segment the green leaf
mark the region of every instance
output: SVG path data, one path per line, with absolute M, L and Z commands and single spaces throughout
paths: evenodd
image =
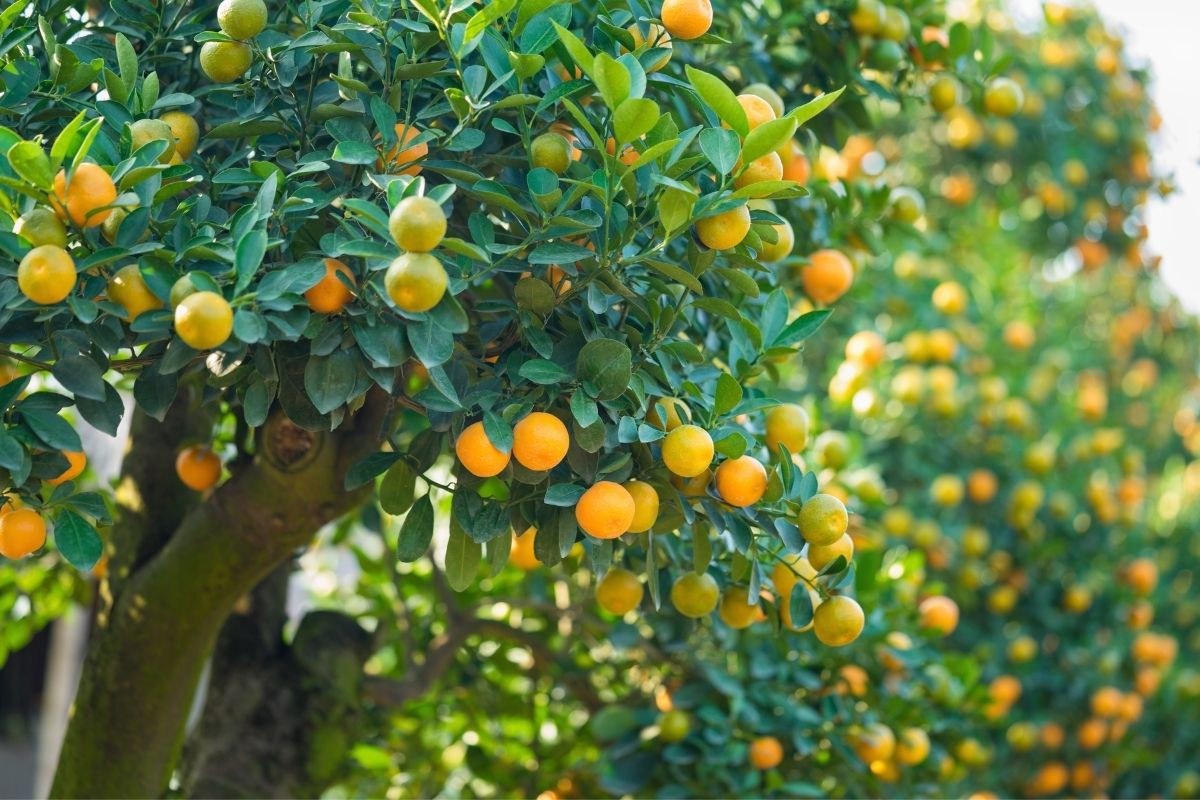
M 703 102 L 740 137 L 745 137 L 749 130 L 749 124 L 745 112 L 734 93 L 720 78 L 688 65 L 685 70 L 689 81 Z
M 824 94 L 795 109 L 787 115 L 795 120 L 798 125 L 802 125 L 824 111 L 838 99 L 845 90 L 844 86 L 834 91 Z
M 592 77 L 606 104 L 609 108 L 615 110 L 628 98 L 631 90 L 632 82 L 630 74 L 626 66 L 604 53 L 600 53 L 594 58 Z
M 570 483 L 560 483 L 547 488 L 543 501 L 546 505 L 564 507 L 571 507 L 575 506 L 586 490 L 584 487 Z
M 259 227 L 249 231 L 240 238 L 237 244 L 235 255 L 235 268 L 237 280 L 235 291 L 240 294 L 250 285 L 265 255 L 268 239 L 266 231 Z
M 803 628 L 812 620 L 814 611 L 812 598 L 807 584 L 800 580 L 796 584 L 790 594 L 788 602 L 791 625 L 796 628 Z
M 732 410 L 741 402 L 743 395 L 743 389 L 738 380 L 728 373 L 722 372 L 718 379 L 715 397 L 715 411 L 718 416 L 726 414 Z
M 400 459 L 400 454 L 392 452 L 375 452 L 354 463 L 347 471 L 344 481 L 344 488 L 348 491 L 352 491 L 374 480 L 374 478 L 385 471 Z
M 334 148 L 332 159 L 340 163 L 362 165 L 374 164 L 379 158 L 379 153 L 369 144 L 362 142 L 349 140 L 340 142 Z
M 832 313 L 832 309 L 821 309 L 804 314 L 787 325 L 772 344 L 772 346 L 792 346 L 806 339 L 814 334 L 828 318 Z
M 628 346 L 616 340 L 602 338 L 590 341 L 582 347 L 577 357 L 576 374 L 586 390 L 601 401 L 614 399 L 624 393 L 628 387 L 632 376 L 632 354 Z
M 17 439 L 10 435 L 4 430 L 0 428 L 0 468 L 11 470 L 19 470 L 25 461 L 26 455 L 24 448 Z
M 704 524 L 699 524 L 693 527 L 692 540 L 692 555 L 693 571 L 699 574 L 706 572 L 711 562 L 712 556 L 712 544 L 708 532 L 708 526 Z
M 551 385 L 567 381 L 572 377 L 562 366 L 550 360 L 538 358 L 525 362 L 517 372 L 520 376 L 534 383 L 541 385 Z
M 703 286 L 696 277 L 686 270 L 676 265 L 661 261 L 651 259 L 642 262 L 648 267 L 662 274 L 669 279 L 682 284 L 692 291 L 698 294 L 703 294 Z
M 465 31 L 464 41 L 469 43 L 482 35 L 489 26 L 509 13 L 516 6 L 516 0 L 491 0 L 479 11 L 475 13 L 467 23 Z
M 54 537 L 57 548 L 66 560 L 79 570 L 90 570 L 100 559 L 103 549 L 101 537 L 90 522 L 76 512 L 69 509 L 62 509 L 55 518 Z
M 203 134 L 206 139 L 228 139 L 247 138 L 275 133 L 283 129 L 282 123 L 277 120 L 261 119 L 221 123 Z
M 120 76 L 126 91 L 126 96 L 132 94 L 136 85 L 138 73 L 138 60 L 135 50 L 123 33 L 117 33 L 115 37 L 115 46 Z
M 343 405 L 350 399 L 356 384 L 356 365 L 352 351 L 348 349 L 340 349 L 326 356 L 311 356 L 304 370 L 304 383 L 307 394 L 320 414 L 326 414 Z
M 507 453 L 511 451 L 513 442 L 513 433 L 512 428 L 504 418 L 493 412 L 489 411 L 484 413 L 483 417 L 484 431 L 489 442 L 497 449 Z
M 390 467 L 384 475 L 379 487 L 379 502 L 384 511 L 390 514 L 397 515 L 404 514 L 412 507 L 415 497 L 416 474 L 405 460 L 399 460 Z
M 54 171 L 49 158 L 40 144 L 29 141 L 22 141 L 11 146 L 7 153 L 8 162 L 17 175 L 29 183 L 44 191 L 49 191 L 53 185 Z
M 614 131 L 618 143 L 623 144 L 633 142 L 643 136 L 652 129 L 659 121 L 661 114 L 659 107 L 654 101 L 643 98 L 630 98 L 625 100 L 616 108 L 613 121 Z
M 660 223 L 668 234 L 674 233 L 688 223 L 697 200 L 696 196 L 693 192 L 671 187 L 662 193 L 659 200 L 658 212 Z
M 721 128 L 707 128 L 699 134 L 699 141 L 701 151 L 720 175 L 729 174 L 737 164 L 741 148 L 738 138 L 732 131 Z
M 430 495 L 427 493 L 415 502 L 402 524 L 397 544 L 397 559 L 402 562 L 413 562 L 423 556 L 427 551 L 431 542 L 433 533 L 434 512 Z
M 747 135 L 742 150 L 742 162 L 746 165 L 763 156 L 778 149 L 782 145 L 792 138 L 798 126 L 796 120 L 788 115 L 781 119 L 771 120 L 758 126 Z
M 589 77 L 594 77 L 593 73 L 594 69 L 593 57 L 584 44 L 573 33 L 556 22 L 551 22 L 560 40 L 577 66 Z
M 82 445 L 78 434 L 72 426 L 65 420 L 52 411 L 37 409 L 28 409 L 22 408 L 21 413 L 23 420 L 39 439 L 43 441 L 48 447 L 59 450 L 78 451 L 82 450 Z
M 447 582 L 452 590 L 460 592 L 470 587 L 477 574 L 482 554 L 482 545 L 471 538 L 452 516 L 449 526 L 449 533 L 445 556 L 445 574 Z

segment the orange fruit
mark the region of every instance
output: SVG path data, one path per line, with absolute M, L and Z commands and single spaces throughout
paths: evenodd
M 357 285 L 353 273 L 347 265 L 339 260 L 331 258 L 324 258 L 325 274 L 318 283 L 303 293 L 311 310 L 320 313 L 331 314 L 340 312 L 355 296 L 351 288 L 338 277 L 340 273 L 352 287 Z
M 477 477 L 491 477 L 499 474 L 509 465 L 510 454 L 497 449 L 488 437 L 482 422 L 475 422 L 464 429 L 455 442 L 455 452 L 462 466 Z
M 929 754 L 931 747 L 928 735 L 924 730 L 914 727 L 910 727 L 902 730 L 895 746 L 895 758 L 899 763 L 909 766 L 917 765 L 925 761 Z
M 428 156 L 428 145 L 424 143 L 409 146 L 409 142 L 420 136 L 421 131 L 414 126 L 409 126 L 402 122 L 398 122 L 394 127 L 397 143 L 377 161 L 377 168 L 381 171 L 394 172 L 405 175 L 416 176 L 421 172 L 421 166 L 413 163 Z
M 70 294 L 76 282 L 76 268 L 72 257 L 63 249 L 55 245 L 41 245 L 30 250 L 20 261 L 17 273 L 18 286 L 23 294 L 30 300 L 41 305 L 48 305 L 60 302 Z
M 969 474 L 966 484 L 966 492 L 972 502 L 980 504 L 990 502 L 995 496 L 998 490 L 998 481 L 995 474 L 990 470 L 980 467 Z
M 1058 761 L 1045 764 L 1037 770 L 1027 783 L 1025 789 L 1027 795 L 1034 796 L 1047 796 L 1059 794 L 1067 785 L 1070 777 L 1068 767 Z
M 184 112 L 176 110 L 164 113 L 160 118 L 170 129 L 175 141 L 175 151 L 181 160 L 187 160 L 195 151 L 200 134 L 198 122 L 190 115 Z
M 753 505 L 761 499 L 767 488 L 767 474 L 763 465 L 751 456 L 745 455 L 738 458 L 725 460 L 718 467 L 715 473 L 717 489 L 723 500 L 733 506 L 742 507 Z
M 143 313 L 164 308 L 164 303 L 150 290 L 137 264 L 129 264 L 116 271 L 108 281 L 106 293 L 108 299 L 124 308 L 131 322 Z
M 445 294 L 449 280 L 445 270 L 437 258 L 426 253 L 405 253 L 392 262 L 385 275 L 385 287 L 390 298 L 400 309 L 412 313 L 425 312 L 435 307 Z
M 922 601 L 919 606 L 920 623 L 922 627 L 935 630 L 946 636 L 953 632 L 959 622 L 959 609 L 957 605 L 951 598 L 943 596 L 931 596 Z
M 13 233 L 22 237 L 33 246 L 52 245 L 65 249 L 68 243 L 67 232 L 62 222 L 51 209 L 43 207 L 36 207 L 21 215 L 15 222 L 13 226 Z
M 854 599 L 843 595 L 835 595 L 825 600 L 815 609 L 813 630 L 818 640 L 829 646 L 842 646 L 856 640 L 865 626 L 865 616 L 861 607 Z
M 193 445 L 182 450 L 178 455 L 175 463 L 177 475 L 183 484 L 196 491 L 204 491 L 215 485 L 221 476 L 221 463 L 219 458 L 209 447 L 202 445 Z
M 1081 724 L 1077 732 L 1077 738 L 1081 747 L 1086 750 L 1096 749 L 1105 742 L 1108 735 L 1108 725 L 1103 719 L 1091 718 Z
M 770 86 L 764 83 L 752 83 L 743 89 L 743 94 L 755 95 L 767 101 L 771 107 L 777 118 L 784 116 L 786 110 L 784 101 L 780 95 Z M 780 153 L 782 159 L 784 154 Z
M 774 152 L 769 152 L 753 161 L 744 168 L 740 160 L 735 167 L 736 177 L 734 181 L 735 188 L 743 188 L 758 183 L 769 181 L 778 181 L 783 179 L 783 166 L 780 157 Z
M 749 125 L 749 130 L 753 130 L 761 124 L 777 119 L 777 115 L 769 102 L 760 96 L 752 94 L 741 94 L 737 96 L 737 100 L 742 107 L 746 114 Z
M 818 493 L 802 504 L 798 518 L 798 522 L 802 535 L 810 545 L 826 546 L 834 544 L 843 535 L 847 532 L 849 520 L 847 509 L 841 500 L 829 493 Z
M 827 545 L 809 545 L 807 555 L 809 561 L 815 569 L 819 571 L 835 561 L 838 556 L 843 556 L 848 563 L 852 560 L 854 552 L 854 542 L 849 534 L 844 534 L 831 544 Z
M 741 586 L 731 586 L 725 590 L 722 595 L 719 607 L 719 616 L 724 623 L 730 627 L 739 630 L 748 627 L 758 619 L 761 610 L 757 602 L 751 603 L 747 587 Z
M 569 434 L 565 425 L 557 416 L 544 412 L 532 412 L 517 423 L 513 430 L 512 456 L 523 466 L 532 471 L 547 471 L 558 465 L 566 456 L 569 446 Z
M 660 500 L 657 490 L 649 483 L 633 480 L 624 484 L 624 488 L 628 491 L 634 501 L 635 511 L 633 520 L 629 527 L 629 533 L 641 533 L 650 530 L 658 519 L 660 505 Z
M 134 153 L 143 146 L 157 140 L 167 141 L 167 147 L 158 157 L 159 163 L 170 163 L 175 153 L 175 136 L 169 125 L 164 121 L 156 119 L 142 119 L 130 123 L 131 148 Z
M 83 228 L 100 225 L 112 211 L 104 207 L 111 205 L 117 198 L 117 188 L 108 173 L 97 164 L 86 162 L 78 166 L 68 182 L 65 170 L 60 170 L 54 179 L 50 202 L 59 217 Z
M 1016 677 L 1009 675 L 999 675 L 988 686 L 989 696 L 994 702 L 1006 707 L 1013 705 L 1019 699 L 1022 689 L 1020 681 Z
M 862 667 L 852 664 L 846 664 L 839 669 L 838 675 L 846 690 L 855 697 L 864 697 L 868 691 L 869 683 L 869 675 Z
M 750 745 L 748 753 L 751 766 L 759 770 L 768 770 L 777 766 L 783 761 L 783 747 L 779 740 L 772 736 L 763 736 L 755 739 Z
M 267 22 L 267 8 L 263 0 L 222 0 L 217 9 L 218 24 L 222 31 L 232 38 L 241 40 L 250 39 L 262 32 Z
M 709 0 L 664 0 L 660 13 L 660 18 L 671 37 L 686 40 L 695 39 L 705 34 L 713 23 L 713 10 Z
M 534 547 L 537 531 L 534 527 L 530 526 L 520 536 L 514 533 L 509 558 L 512 563 L 519 568 L 526 571 L 536 568 L 542 563 L 535 554 Z
M 777 239 L 775 243 L 769 243 L 764 240 L 760 255 L 763 261 L 769 263 L 775 263 L 791 255 L 795 245 L 795 236 L 791 223 L 785 222 L 773 226 Z
M 626 569 L 615 567 L 608 571 L 598 583 L 596 589 L 597 603 L 608 612 L 621 617 L 639 606 L 643 597 L 644 590 L 637 576 L 632 572 Z
M 985 88 L 984 99 L 984 105 L 988 112 L 996 116 L 1009 117 L 1018 113 L 1024 104 L 1024 93 L 1019 84 L 1011 79 L 1003 77 L 998 77 L 991 80 Z
M 715 579 L 707 573 L 687 572 L 678 578 L 672 585 L 670 596 L 673 605 L 680 614 L 690 618 L 700 618 L 708 615 L 717 607 L 719 600 L 719 588 Z
M 558 175 L 562 175 L 571 164 L 571 144 L 565 137 L 556 132 L 546 132 L 532 140 L 530 147 L 530 156 L 533 167 L 538 168 L 545 168 Z
M 883 337 L 875 331 L 869 330 L 855 332 L 847 341 L 845 347 L 845 357 L 847 361 L 871 368 L 878 366 L 883 361 L 885 354 L 885 343 Z
M 711 437 L 708 432 L 696 425 L 687 424 L 678 427 L 668 433 L 662 443 L 662 459 L 667 468 L 676 475 L 686 478 L 698 476 L 708 468 L 715 453 L 715 448 Z
M 1125 579 L 1136 594 L 1143 596 L 1149 595 L 1157 585 L 1158 577 L 1158 571 L 1155 562 L 1148 558 L 1138 558 L 1129 564 L 1125 571 Z
M 1098 689 L 1091 695 L 1090 706 L 1093 714 L 1098 717 L 1112 718 L 1119 714 L 1123 700 L 1123 695 L 1116 687 L 1106 686 Z
M 412 196 L 404 199 L 398 203 L 391 213 L 389 219 L 389 231 L 399 247 L 406 251 L 422 253 L 429 252 L 439 245 L 444 237 L 447 229 L 447 219 L 441 206 L 431 198 L 422 196 Z
M 54 478 L 47 480 L 48 484 L 56 486 L 70 480 L 73 480 L 81 474 L 86 466 L 87 460 L 85 453 L 74 451 L 63 451 L 63 455 L 67 458 L 69 465 L 64 471 Z
M 968 302 L 968 298 L 966 290 L 961 284 L 955 281 L 944 281 L 934 289 L 931 298 L 933 306 L 939 311 L 944 314 L 953 316 L 962 314 L 966 309 Z
M 635 502 L 629 491 L 619 484 L 609 481 L 599 481 L 589 488 L 580 498 L 575 507 L 575 516 L 580 528 L 587 534 L 600 539 L 613 539 L 619 537 L 628 531 L 633 522 L 636 509 Z
M 744 205 L 733 209 L 698 220 L 695 225 L 698 238 L 708 249 L 721 250 L 732 249 L 742 242 L 751 228 L 751 217 L 749 208 Z
M 853 750 L 863 762 L 869 764 L 880 761 L 886 761 L 891 759 L 895 753 L 896 743 L 895 735 L 891 728 L 881 723 L 872 723 L 854 732 L 851 737 L 850 743 Z
M 212 80 L 218 83 L 231 83 L 241 77 L 251 67 L 253 60 L 253 52 L 246 43 L 235 41 L 208 41 L 203 44 L 200 51 L 200 63 L 202 71 Z
M 765 428 L 767 446 L 773 453 L 777 452 L 779 445 L 783 443 L 792 454 L 802 451 L 805 447 L 808 439 L 810 423 L 807 411 L 801 405 L 784 403 L 772 408 L 767 412 Z
M 932 81 L 929 87 L 929 98 L 930 104 L 936 111 L 945 112 L 957 105 L 959 101 L 959 85 L 956 79 L 949 75 L 940 75 Z
M 848 291 L 853 281 L 854 275 L 852 266 L 848 258 L 839 251 L 828 249 L 813 252 L 802 271 L 801 280 L 804 291 L 815 302 L 826 305 L 834 302 Z
M 175 309 L 174 322 L 177 335 L 188 345 L 197 350 L 206 350 L 216 348 L 229 339 L 233 329 L 233 314 L 229 303 L 219 294 L 209 291 L 200 291 L 187 296 Z
M 647 411 L 646 416 L 647 422 L 661 430 L 670 431 L 691 420 L 691 411 L 683 400 L 676 398 L 663 397 L 654 402 Z
M 812 171 L 810 162 L 806 154 L 799 149 L 799 145 L 793 141 L 790 158 L 783 158 L 783 179 L 801 184 L 806 184 L 811 176 Z
M 19 508 L 0 516 L 0 555 L 13 560 L 25 557 L 43 547 L 46 540 L 46 526 L 40 515 L 32 509 Z

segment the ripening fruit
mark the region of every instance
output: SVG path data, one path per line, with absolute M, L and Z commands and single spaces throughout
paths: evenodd
M 64 249 L 55 245 L 41 245 L 30 250 L 20 261 L 17 273 L 18 287 L 27 299 L 41 305 L 48 305 L 60 302 L 69 295 L 76 282 L 76 271 L 73 259 Z
M 802 504 L 797 521 L 802 534 L 808 543 L 820 546 L 833 545 L 848 530 L 848 512 L 842 501 L 831 494 L 818 493 Z
M 884 26 L 886 9 L 884 5 L 878 0 L 859 0 L 854 11 L 850 13 L 849 21 L 854 32 L 861 36 L 867 36 L 877 34 Z
M 385 275 L 385 286 L 388 294 L 397 307 L 409 313 L 425 312 L 435 307 L 445 294 L 448 283 L 448 276 L 437 258 L 427 253 L 404 253 L 392 262 Z
M 161 140 L 167 142 L 167 147 L 158 157 L 159 163 L 169 163 L 175 154 L 175 137 L 169 125 L 164 121 L 157 119 L 142 119 L 130 123 L 131 148 L 133 152 L 154 141 Z
M 660 500 L 657 490 L 649 483 L 633 480 L 624 484 L 624 488 L 628 491 L 634 501 L 635 511 L 633 520 L 629 527 L 629 533 L 642 533 L 650 530 L 658 519 L 660 505 Z
M 174 319 L 176 334 L 188 345 L 197 350 L 206 350 L 218 347 L 228 340 L 233 330 L 233 314 L 229 303 L 219 294 L 209 291 L 199 291 L 188 296 L 175 308 Z
M 215 485 L 221 476 L 221 463 L 219 458 L 209 447 L 202 445 L 194 445 L 184 449 L 178 454 L 175 465 L 177 475 L 183 484 L 196 491 L 204 491 Z
M 633 40 L 635 51 L 645 46 L 666 51 L 653 63 L 645 67 L 648 72 L 655 72 L 665 67 L 670 60 L 672 53 L 672 46 L 671 35 L 663 28 L 655 24 L 647 24 L 648 32 L 644 35 L 640 25 L 635 23 L 627 29 Z
M 565 458 L 570 443 L 568 430 L 565 425 L 557 416 L 544 412 L 532 412 L 519 421 L 513 428 L 512 456 L 524 467 L 536 472 L 549 470 L 556 466 Z
M 744 93 L 737 96 L 737 100 L 745 112 L 748 123 L 748 130 L 752 131 L 759 126 L 777 118 L 776 112 L 768 101 L 757 95 Z
M 895 752 L 895 759 L 902 764 L 909 766 L 917 765 L 925 761 L 929 754 L 931 747 L 928 735 L 924 730 L 914 727 L 910 727 L 902 730 L 896 743 Z
M 175 144 L 175 153 L 182 160 L 187 160 L 195 151 L 199 137 L 199 127 L 197 121 L 190 115 L 181 111 L 175 110 L 164 113 L 160 118 L 170 128 Z
M 718 467 L 715 473 L 715 479 L 718 492 L 724 501 L 735 507 L 744 507 L 753 505 L 761 499 L 767 488 L 767 473 L 762 464 L 748 454 L 738 458 L 725 460 Z
M 416 177 L 421 171 L 421 166 L 414 163 L 428 155 L 428 143 L 409 144 L 420 136 L 422 132 L 417 128 L 398 121 L 394 128 L 396 143 L 376 163 L 377 168 L 381 170 Z
M 886 6 L 883 24 L 879 30 L 878 34 L 881 38 L 895 42 L 901 42 L 908 38 L 911 30 L 911 24 L 907 15 L 900 9 L 893 6 Z
M 514 534 L 509 556 L 509 561 L 520 569 L 528 571 L 540 566 L 542 562 L 537 558 L 534 548 L 537 532 L 536 527 L 530 526 L 521 535 Z
M 760 618 L 761 610 L 757 602 L 751 603 L 747 587 L 741 586 L 731 586 L 723 592 L 718 613 L 721 620 L 729 627 L 740 630 L 748 627 Z
M 791 255 L 795 245 L 795 236 L 791 224 L 786 221 L 773 226 L 776 236 L 776 243 L 768 243 L 764 239 L 760 256 L 765 263 L 775 263 Z
M 925 202 L 923 196 L 915 189 L 911 187 L 901 186 L 892 189 L 889 199 L 889 206 L 892 217 L 903 223 L 912 224 L 916 223 L 925 212 Z
M 678 427 L 668 433 L 662 444 L 662 456 L 664 464 L 673 474 L 686 478 L 694 477 L 704 472 L 711 463 L 715 453 L 713 441 L 708 432 L 696 425 L 687 424 Z
M 778 739 L 772 736 L 763 736 L 755 739 L 750 745 L 748 753 L 749 760 L 752 767 L 759 770 L 770 770 L 782 763 L 784 753 L 782 745 Z
M 661 430 L 670 431 L 691 420 L 691 411 L 683 400 L 676 398 L 663 397 L 654 402 L 647 411 L 646 418 L 647 422 Z
M 608 481 L 599 481 L 587 490 L 580 498 L 575 507 L 576 520 L 582 530 L 586 533 L 598 539 L 613 539 L 619 537 L 628 531 L 633 522 L 636 509 L 635 502 L 629 491 L 619 484 Z
M 65 482 L 76 478 L 82 473 L 87 463 L 86 455 L 82 452 L 74 451 L 63 451 L 63 455 L 67 458 L 69 465 L 64 471 L 54 478 L 47 480 L 48 484 L 56 486 Z
M 482 422 L 475 422 L 464 429 L 455 441 L 455 452 L 462 466 L 475 476 L 485 478 L 498 475 L 509 465 L 510 454 L 496 448 L 489 439 Z
M 848 563 L 852 560 L 854 552 L 854 543 L 849 534 L 844 534 L 831 544 L 827 545 L 816 545 L 810 544 L 808 548 L 808 559 L 814 568 L 819 571 L 835 561 L 837 557 L 842 556 Z
M 718 605 L 720 592 L 716 580 L 707 573 L 687 572 L 677 579 L 672 586 L 670 596 L 673 605 L 679 613 L 690 618 L 699 618 L 709 615 Z
M 100 225 L 112 211 L 108 208 L 117 198 L 117 189 L 110 175 L 99 165 L 86 162 L 77 166 L 68 183 L 65 170 L 60 170 L 54 179 L 53 190 L 49 198 L 51 206 L 62 220 L 68 218 L 77 226 L 85 228 Z
M 242 40 L 253 38 L 265 28 L 267 20 L 267 8 L 263 0 L 222 0 L 217 9 L 218 24 L 222 31 L 232 38 Z
M 835 595 L 825 600 L 815 609 L 813 630 L 818 640 L 829 646 L 842 646 L 854 641 L 861 633 L 865 625 L 865 616 L 861 607 L 854 599 L 844 595 Z
M 963 481 L 956 475 L 948 474 L 936 477 L 930 484 L 930 497 L 936 504 L 945 508 L 953 507 L 961 503 L 964 493 Z
M 1158 571 L 1155 562 L 1149 558 L 1142 557 L 1134 560 L 1126 568 L 1124 577 L 1126 581 L 1137 595 L 1146 596 L 1153 592 L 1158 580 Z
M 13 233 L 22 237 L 34 247 L 45 245 L 51 245 L 65 249 L 68 242 L 66 230 L 62 222 L 52 210 L 44 207 L 36 207 L 18 217 L 13 226 Z
M 863 330 L 857 332 L 847 340 L 844 352 L 846 360 L 869 369 L 878 366 L 883 360 L 885 356 L 885 343 L 883 337 L 874 330 Z
M 664 26 L 672 38 L 687 40 L 695 39 L 705 34 L 713 23 L 713 10 L 709 0 L 664 0 L 659 14 Z
M 781 622 L 788 629 L 801 632 L 811 629 L 814 623 L 811 619 L 801 627 L 797 627 L 792 621 L 791 610 L 791 595 L 798 585 L 809 594 L 811 605 L 814 609 L 821 603 L 820 595 L 811 586 L 817 575 L 817 571 L 805 557 L 798 555 L 784 556 L 786 557 L 776 563 L 772 570 L 771 576 L 772 582 L 779 594 L 778 605 Z
M 622 616 L 639 606 L 643 597 L 644 590 L 637 576 L 632 571 L 614 566 L 597 584 L 596 595 L 598 604 L 605 610 L 617 616 Z
M 848 258 L 841 252 L 830 249 L 814 252 L 809 258 L 809 263 L 802 268 L 801 280 L 804 291 L 814 302 L 826 305 L 833 303 L 850 289 L 854 277 L 853 268 Z
M 777 118 L 784 117 L 786 110 L 784 101 L 780 95 L 771 87 L 764 83 L 754 83 L 749 85 L 743 90 L 743 94 L 755 95 L 765 100 L 771 107 Z M 784 154 L 780 153 L 782 159 Z
M 558 175 L 565 173 L 571 162 L 571 145 L 565 137 L 555 132 L 547 132 L 533 139 L 530 146 L 531 164 L 536 168 L 545 168 Z
M 15 560 L 27 556 L 43 547 L 46 540 L 46 526 L 40 515 L 32 509 L 18 508 L 0 516 L 0 554 L 9 559 Z
M 853 734 L 851 738 L 851 747 L 861 760 L 868 765 L 875 762 L 888 761 L 893 757 L 896 745 L 895 735 L 891 728 L 881 723 L 871 723 Z
M 966 310 L 968 299 L 966 290 L 960 283 L 953 281 L 946 281 L 937 286 L 931 296 L 932 303 L 937 310 L 944 314 L 952 316 L 960 315 Z
M 660 738 L 664 741 L 670 743 L 681 741 L 687 737 L 691 729 L 690 715 L 685 711 L 678 709 L 671 709 L 666 711 L 659 717 L 658 724 L 660 731 Z
M 407 252 L 425 253 L 431 251 L 439 245 L 447 231 L 447 219 L 440 205 L 430 197 L 414 196 L 400 201 L 389 216 L 389 231 L 399 247 Z
M 791 139 L 775 151 L 780 155 L 784 169 L 783 176 L 784 180 L 794 181 L 800 184 L 806 184 L 811 175 L 811 164 L 801 144 L 795 139 Z
M 353 273 L 347 265 L 339 260 L 331 258 L 324 258 L 325 274 L 319 282 L 303 293 L 310 308 L 313 312 L 329 314 L 338 313 L 355 298 L 352 288 L 357 286 Z M 339 274 L 346 279 L 339 278 Z
M 960 93 L 959 84 L 953 76 L 947 75 L 941 75 L 931 82 L 929 89 L 929 96 L 930 104 L 936 111 L 945 112 L 958 104 Z
M 143 313 L 164 308 L 164 303 L 150 290 L 137 264 L 129 264 L 117 271 L 108 281 L 106 293 L 108 299 L 124 308 L 131 322 Z
M 779 445 L 783 443 L 792 454 L 803 451 L 808 441 L 810 422 L 808 413 L 801 405 L 786 403 L 771 408 L 767 413 L 765 428 L 767 446 L 773 453 L 777 452 Z
M 931 596 L 922 601 L 918 608 L 921 626 L 940 632 L 942 636 L 946 636 L 953 632 L 957 626 L 959 619 L 959 609 L 957 605 L 951 598 L 943 596 Z
M 1116 687 L 1106 686 L 1096 690 L 1091 697 L 1090 706 L 1093 714 L 1098 717 L 1112 718 L 1120 713 L 1123 695 Z
M 202 46 L 200 52 L 200 63 L 202 71 L 212 80 L 218 83 L 230 83 L 237 80 L 249 70 L 253 60 L 252 49 L 246 44 L 239 41 L 207 41 Z
M 737 176 L 734 181 L 735 188 L 743 188 L 758 183 L 769 181 L 779 181 L 783 179 L 783 166 L 779 155 L 774 152 L 770 152 L 752 161 L 743 171 L 740 160 L 735 167 L 735 172 Z
M 1022 690 L 1020 680 L 1011 675 L 1002 674 L 996 677 L 989 685 L 988 690 L 989 696 L 993 702 L 1006 707 L 1012 706 L 1020 697 Z
M 1009 78 L 1003 77 L 998 77 L 991 80 L 985 89 L 984 98 L 984 104 L 987 111 L 995 116 L 1010 117 L 1018 113 L 1024 104 L 1024 93 L 1019 84 Z
M 744 205 L 725 212 L 703 218 L 697 221 L 695 227 L 698 238 L 708 248 L 718 250 L 732 249 L 742 242 L 751 228 L 751 217 L 749 208 Z
M 966 484 L 966 492 L 971 501 L 978 504 L 990 502 L 996 496 L 998 489 L 998 479 L 993 471 L 980 467 L 969 474 Z

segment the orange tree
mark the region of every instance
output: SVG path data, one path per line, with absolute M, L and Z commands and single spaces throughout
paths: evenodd
M 835 546 L 849 525 L 845 507 L 789 456 L 805 444 L 806 417 L 768 392 L 773 362 L 791 359 L 829 312 L 793 313 L 793 264 L 808 296 L 825 306 L 849 289 L 852 268 L 833 233 L 790 229 L 769 205 L 805 195 L 807 135 L 834 141 L 865 122 L 869 95 L 897 96 L 913 65 L 951 49 L 932 7 L 914 17 L 877 3 L 720 9 L 711 34 L 707 3 L 603 8 L 546 2 L 301 4 L 227 0 L 217 7 L 138 2 L 68 5 L 26 1 L 0 14 L 5 78 L 2 143 L 3 353 L 18 369 L 0 390 L 5 505 L 0 540 L 6 559 L 27 559 L 8 594 L 41 603 L 26 570 L 62 571 L 58 559 L 101 577 L 98 615 L 53 791 L 58 795 L 161 794 L 175 766 L 204 660 L 217 648 L 202 744 L 189 748 L 183 779 L 193 792 L 223 785 L 230 733 L 250 729 L 245 694 L 268 680 L 295 720 L 352 718 L 364 689 L 362 664 L 394 631 L 380 626 L 372 639 L 345 617 L 309 614 L 286 647 L 280 643 L 282 595 L 294 556 L 324 524 L 356 514 L 386 547 L 385 570 L 424 558 L 439 530 L 438 584 L 461 590 L 505 565 L 515 530 L 519 557 L 553 566 L 582 546 L 587 573 L 607 577 L 627 554 L 645 573 L 650 597 L 694 618 L 714 612 L 724 586 L 756 599 L 779 562 L 810 591 L 784 592 L 793 624 L 811 616 L 818 639 L 835 646 L 855 639 L 864 621 L 836 555 L 819 578 L 793 561 L 806 542 Z M 315 793 L 332 778 L 350 741 L 336 726 L 298 724 L 279 737 L 289 793 Z M 127 421 L 130 441 L 113 495 L 91 490 L 77 419 L 111 436 Z M 428 650 L 419 677 L 435 677 L 466 639 L 493 628 L 474 618 L 433 641 L 405 643 Z M 425 683 L 371 682 L 373 697 L 404 700 Z M 771 745 L 754 748 L 762 764 L 775 759 Z M 281 786 L 269 761 L 260 773 Z

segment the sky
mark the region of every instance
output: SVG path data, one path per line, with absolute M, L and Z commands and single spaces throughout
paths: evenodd
M 1125 35 L 1127 52 L 1135 63 L 1148 63 L 1153 76 L 1151 90 L 1164 122 L 1151 145 L 1156 170 L 1162 174 L 1173 174 L 1177 191 L 1165 199 L 1152 199 L 1148 207 L 1149 251 L 1163 256 L 1161 269 L 1164 279 L 1191 311 L 1200 312 L 1200 273 L 1196 242 L 1200 229 L 1200 88 L 1196 88 L 1200 70 L 1200 3 L 1195 0 L 1092 0 L 1105 19 Z M 1015 0 L 1012 4 L 1019 14 L 1040 14 L 1041 0 Z

